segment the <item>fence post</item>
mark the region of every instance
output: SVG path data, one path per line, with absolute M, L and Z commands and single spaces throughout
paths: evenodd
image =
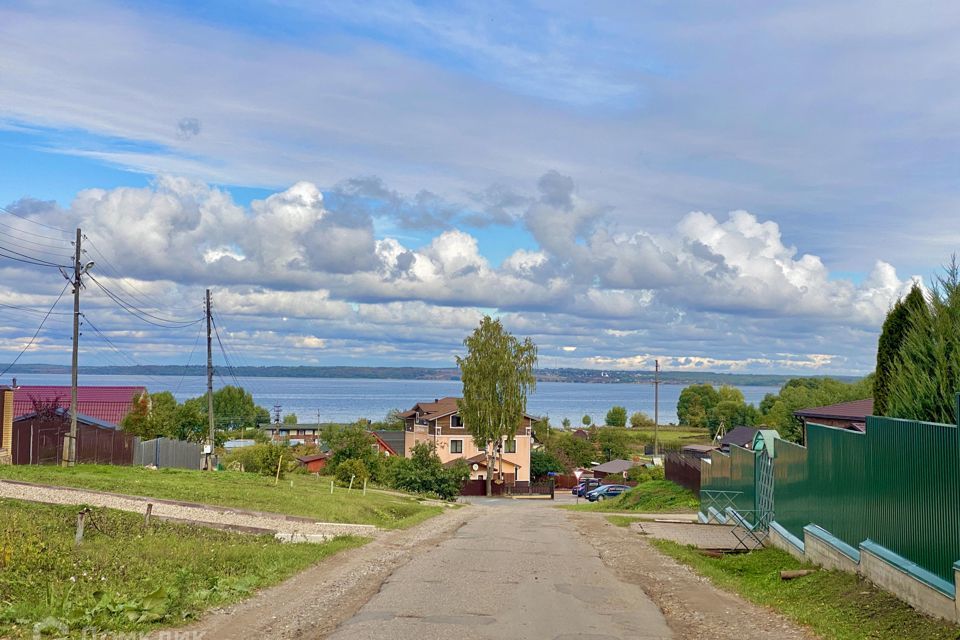
M 281 454 L 279 459 L 278 462 L 277 472 L 276 473 L 275 486 L 277 485 L 279 481 L 279 477 L 281 469 L 283 454 Z
M 353 475 L 352 474 L 348 489 L 348 493 L 352 490 L 352 486 L 355 478 L 357 476 Z
M 145 519 L 144 523 L 145 527 L 149 527 L 151 518 L 153 505 L 152 503 L 148 503 L 146 507 Z
M 334 482 L 335 481 L 331 480 L 330 487 L 330 493 L 333 494 L 334 492 Z
M 78 512 L 75 539 L 75 545 L 79 546 L 82 542 L 84 534 L 85 518 L 88 511 L 86 508 Z

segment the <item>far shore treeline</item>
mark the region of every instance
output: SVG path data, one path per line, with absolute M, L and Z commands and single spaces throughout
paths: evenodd
M 231 372 L 238 377 L 293 378 L 378 379 L 417 380 L 459 380 L 459 370 L 455 368 L 330 366 L 233 366 Z M 718 385 L 745 386 L 780 386 L 799 376 L 787 375 L 674 371 L 660 371 L 660 381 L 666 384 L 684 385 L 706 383 Z M 535 371 L 539 382 L 603 383 L 607 384 L 649 382 L 653 380 L 654 372 L 646 370 L 610 370 L 567 368 L 540 368 Z M 188 376 L 202 377 L 207 374 L 203 365 L 144 365 L 140 366 L 80 366 L 80 373 L 88 375 Z M 9 375 L 26 374 L 70 374 L 70 366 L 49 364 L 25 364 L 12 366 Z M 842 381 L 853 382 L 860 376 L 834 376 L 829 377 Z M 815 379 L 827 376 L 810 376 Z

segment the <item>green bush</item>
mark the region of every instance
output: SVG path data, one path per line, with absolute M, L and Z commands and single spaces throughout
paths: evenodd
M 335 476 L 338 483 L 344 486 L 349 486 L 352 480 L 354 486 L 360 485 L 369 478 L 369 472 L 363 461 L 356 459 L 348 459 L 337 465 L 335 472 Z
M 235 462 L 239 462 L 244 471 L 269 476 L 275 475 L 282 455 L 286 458 L 288 462 L 292 462 L 293 458 L 288 449 L 282 445 L 274 444 L 258 444 L 233 450 L 225 456 L 223 463 L 228 469 Z M 282 478 L 286 469 L 281 467 L 280 475 Z
M 392 485 L 395 488 L 416 493 L 433 495 L 450 501 L 458 496 L 464 483 L 469 477 L 469 469 L 465 461 L 461 459 L 449 468 L 444 466 L 435 452 L 433 443 L 417 443 L 412 449 L 410 458 L 399 459 L 394 463 Z
M 643 483 L 655 480 L 663 480 L 665 476 L 664 468 L 660 466 L 656 466 L 649 468 L 644 465 L 639 465 L 630 469 L 627 474 L 627 479 L 639 483 Z

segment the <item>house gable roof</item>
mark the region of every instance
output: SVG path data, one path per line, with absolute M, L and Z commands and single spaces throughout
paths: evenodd
M 433 402 L 419 402 L 409 410 L 400 414 L 403 418 L 414 417 L 418 414 L 420 418 L 427 421 L 431 421 L 457 413 L 459 409 L 457 402 L 460 398 L 454 397 L 446 397 L 437 399 Z M 524 417 L 534 421 L 540 418 L 524 413 Z
M 77 422 L 84 424 L 111 430 L 119 430 L 116 424 L 106 422 L 90 416 L 77 412 Z M 23 421 L 37 418 L 38 415 L 36 411 L 14 418 L 14 422 Z M 66 420 L 69 420 L 69 408 L 58 407 L 55 411 L 57 415 Z
M 866 416 L 873 415 L 873 398 L 858 400 L 811 408 L 803 409 L 794 412 L 794 415 L 804 419 L 825 419 L 848 420 L 864 423 Z
M 734 445 L 746 448 L 750 448 L 758 431 L 755 427 L 738 426 L 726 433 L 720 441 L 721 445 Z
M 120 423 L 133 407 L 134 399 L 148 393 L 144 386 L 81 386 L 77 388 L 78 413 L 114 426 Z M 14 392 L 14 418 L 35 412 L 34 401 L 45 404 L 58 401 L 64 406 L 69 406 L 72 389 L 68 386 L 30 386 L 24 385 L 16 388 Z

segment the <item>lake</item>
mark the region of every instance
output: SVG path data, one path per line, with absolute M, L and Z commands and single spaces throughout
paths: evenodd
M 407 410 L 419 401 L 430 401 L 439 397 L 460 395 L 460 381 L 298 378 L 261 377 L 240 379 L 241 384 L 251 393 L 258 404 L 272 411 L 273 405 L 280 405 L 284 414 L 295 413 L 301 422 L 347 422 L 363 417 L 374 420 L 381 419 L 393 408 Z M 541 382 L 528 401 L 528 412 L 535 415 L 548 415 L 553 425 L 559 425 L 563 418 L 569 418 L 573 425 L 579 425 L 584 414 L 590 415 L 595 422 L 602 423 L 607 411 L 614 405 L 626 406 L 628 413 L 643 411 L 654 417 L 654 389 L 652 384 L 610 384 Z M 180 401 L 205 394 L 205 377 L 80 375 L 80 384 L 93 386 L 122 385 L 145 386 L 151 392 L 170 390 Z M 660 388 L 660 424 L 676 422 L 676 406 L 683 385 L 662 384 Z M 70 385 L 69 374 L 17 374 L 18 385 Z M 776 393 L 780 388 L 773 386 L 741 386 L 746 402 L 757 404 L 767 393 Z M 215 389 L 225 383 L 217 379 Z

